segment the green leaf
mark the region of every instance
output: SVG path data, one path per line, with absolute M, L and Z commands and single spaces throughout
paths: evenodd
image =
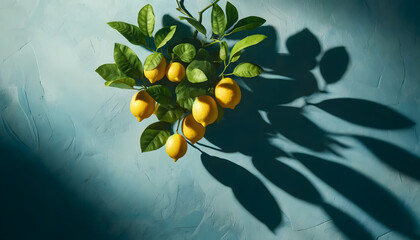
M 160 29 L 160 30 L 156 32 L 154 40 L 157 49 L 158 49 L 164 46 L 168 41 L 172 39 L 172 38 L 175 33 L 176 29 L 176 25 L 174 25 L 172 26 L 164 27 Z
M 227 21 L 225 17 L 224 13 L 220 6 L 216 3 L 213 5 L 211 16 L 211 18 L 212 30 L 214 34 L 221 35 L 224 33 L 226 27 Z
M 190 24 L 197 30 L 201 33 L 205 35 L 206 35 L 206 30 L 205 28 L 201 23 L 194 19 L 186 17 L 179 17 L 180 20 L 184 20 L 188 21 L 189 25 Z
M 213 66 L 211 62 L 206 60 L 193 60 L 188 66 L 186 70 L 187 79 L 191 82 L 193 83 L 197 83 L 204 82 L 211 78 L 214 75 Z
M 166 122 L 173 123 L 177 120 L 184 114 L 184 110 L 183 109 L 179 107 L 175 107 L 164 105 L 159 105 L 156 115 L 159 120 L 162 121 Z
M 161 53 L 153 53 L 146 58 L 144 66 L 144 70 L 147 71 L 155 69 L 161 62 L 163 57 L 163 54 Z
M 121 34 L 131 43 L 135 45 L 141 45 L 145 46 L 147 45 L 145 37 L 137 26 L 123 22 L 119 22 L 115 21 L 116 22 L 111 22 L 107 23 L 108 25 L 116 30 Z
M 151 37 L 153 36 L 153 32 L 155 23 L 155 17 L 152 6 L 149 4 L 147 4 L 139 11 L 138 16 L 138 23 L 140 31 L 146 36 Z
M 207 90 L 207 84 L 205 83 L 192 83 L 185 79 L 178 84 L 178 85 L 175 90 L 175 91 L 177 98 L 177 103 L 182 107 L 186 109 L 191 110 L 192 109 L 192 105 L 196 97 L 206 94 Z
M 249 77 L 247 78 L 254 77 L 260 75 L 263 71 L 263 69 L 259 66 L 255 64 L 249 63 L 239 63 L 235 68 L 233 72 L 234 75 L 240 77 Z
M 172 101 L 172 94 L 170 90 L 170 89 L 165 86 L 159 85 L 155 85 L 146 89 L 146 92 L 157 102 L 161 104 L 170 104 Z
M 218 115 L 216 121 L 218 122 L 216 123 L 220 123 L 221 119 L 222 120 L 224 113 L 224 111 L 223 107 L 221 107 L 218 103 L 217 105 Z
M 141 61 L 139 59 L 133 50 L 126 46 L 121 44 L 115 43 L 114 50 L 114 59 L 119 69 L 125 74 L 131 77 L 138 78 L 142 78 L 143 76 L 143 69 Z
M 173 52 L 181 61 L 189 63 L 190 62 L 195 59 L 196 54 L 196 50 L 195 48 L 192 44 L 188 43 L 182 43 L 184 44 L 179 44 L 173 48 Z
M 222 41 L 220 45 L 220 50 L 219 55 L 220 59 L 224 61 L 224 59 L 225 61 L 228 55 L 228 46 L 226 42 L 224 41 Z
M 165 145 L 166 141 L 170 135 L 171 124 L 166 122 L 157 122 L 148 126 L 143 132 L 140 139 L 140 143 L 141 151 L 144 152 L 152 151 L 160 148 Z
M 236 53 L 234 53 L 236 54 L 231 57 L 231 63 L 236 62 L 238 59 L 239 61 L 239 59 L 241 55 L 241 51 L 240 51 Z
M 199 60 L 205 60 L 209 61 L 211 60 L 211 56 L 209 52 L 206 49 L 202 48 L 201 48 L 197 50 L 196 58 L 194 59 Z
M 226 7 L 226 12 L 227 22 L 226 29 L 229 29 L 238 19 L 238 12 L 235 6 L 228 1 L 227 0 Z
M 266 20 L 262 18 L 254 16 L 249 16 L 251 17 L 247 17 L 240 20 L 238 22 L 234 27 L 227 35 L 241 31 L 246 30 L 251 30 L 257 28 L 262 25 L 266 22 Z
M 126 75 L 119 70 L 116 64 L 103 64 L 95 70 L 104 80 L 109 81 L 115 80 L 126 77 Z
M 254 45 L 257 44 L 266 38 L 267 38 L 265 35 L 257 34 L 246 37 L 235 44 L 231 51 L 230 57 L 230 61 L 235 54 L 243 49 Z
M 114 87 L 124 89 L 133 89 L 133 87 L 135 84 L 135 80 L 131 78 L 126 78 L 128 77 L 124 78 L 123 78 L 115 80 L 105 82 L 105 86 L 108 87 Z

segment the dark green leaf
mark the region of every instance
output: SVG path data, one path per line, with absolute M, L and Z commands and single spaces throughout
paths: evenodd
M 172 38 L 175 33 L 176 29 L 176 25 L 171 26 L 165 27 L 164 27 L 159 30 L 155 35 L 154 41 L 157 49 L 161 48 L 162 47 Z
M 146 36 L 151 37 L 153 36 L 153 32 L 155 23 L 155 17 L 152 6 L 149 4 L 148 4 L 142 8 L 139 12 L 138 17 L 138 22 L 140 31 Z
M 144 70 L 147 71 L 155 69 L 161 62 L 163 57 L 163 54 L 161 53 L 153 53 L 146 58 L 144 66 Z
M 192 44 L 188 43 L 182 43 L 184 44 L 179 44 L 173 48 L 173 52 L 181 61 L 189 63 L 190 62 L 195 59 L 196 54 L 196 50 L 195 48 Z
M 148 88 L 147 88 L 146 92 L 157 102 L 161 104 L 170 104 L 172 101 L 172 94 L 170 90 L 170 89 L 165 86 L 159 85 L 155 85 Z
M 206 30 L 205 28 L 201 23 L 194 19 L 186 17 L 179 17 L 180 20 L 185 20 L 189 22 L 187 23 L 189 23 L 197 30 L 201 33 L 205 35 L 206 35 Z
M 141 151 L 144 152 L 152 151 L 158 149 L 163 146 L 165 145 L 166 141 L 170 135 L 171 124 L 166 122 L 157 122 L 148 126 L 143 132 L 140 139 L 140 143 Z
M 163 105 L 159 105 L 156 116 L 161 121 L 172 123 L 173 123 L 177 120 L 184 114 L 184 110 L 182 108 L 178 107 L 174 107 Z
M 262 25 L 266 22 L 266 20 L 262 18 L 254 16 L 249 16 L 251 17 L 247 17 L 240 20 L 238 22 L 234 27 L 227 35 L 241 31 L 246 30 L 251 30 L 257 28 Z
M 126 77 L 126 75 L 119 70 L 116 64 L 103 64 L 95 70 L 104 80 L 109 81 L 115 80 Z
M 235 68 L 233 72 L 234 75 L 241 77 L 254 77 L 260 75 L 263 71 L 263 69 L 257 65 L 256 64 L 248 63 L 239 63 Z
M 220 59 L 224 61 L 224 59 L 225 61 L 228 55 L 228 46 L 226 42 L 224 41 L 222 42 L 221 42 L 220 46 L 220 50 L 219 55 Z
M 133 50 L 126 46 L 121 44 L 115 43 L 114 50 L 114 59 L 119 69 L 125 74 L 131 77 L 138 78 L 142 78 L 143 74 L 143 69 L 141 61 L 139 59 Z
M 191 110 L 195 97 L 197 97 L 206 94 L 207 90 L 207 84 L 205 83 L 192 83 L 185 79 L 178 84 L 178 85 L 175 90 L 175 91 L 177 98 L 177 103 L 182 107 L 186 109 Z
M 201 48 L 197 51 L 196 58 L 194 59 L 199 60 L 206 60 L 210 61 L 211 60 L 211 56 L 209 52 L 206 49 L 202 48 Z
M 226 29 L 229 29 L 238 19 L 238 12 L 235 6 L 228 1 L 226 4 L 226 12 L 227 22 Z
M 264 35 L 258 34 L 254 34 L 256 35 L 252 35 L 245 38 L 236 43 L 232 49 L 230 56 L 230 59 L 233 59 L 232 58 L 235 54 L 243 49 L 254 45 L 257 44 L 266 38 L 266 36 Z
M 108 87 L 108 86 L 113 87 L 124 89 L 133 89 L 133 87 L 135 84 L 135 80 L 131 78 L 125 77 L 127 78 L 123 78 L 115 80 L 105 82 L 105 86 Z
M 225 17 L 224 13 L 220 6 L 216 3 L 213 5 L 211 16 L 211 18 L 212 30 L 214 34 L 221 35 L 224 33 L 226 27 L 227 21 Z
M 214 74 L 213 66 L 211 62 L 206 60 L 193 60 L 188 66 L 186 70 L 187 79 L 191 82 L 193 83 L 197 83 L 204 82 L 211 78 Z
M 108 25 L 116 30 L 121 34 L 131 43 L 135 45 L 143 45 L 143 46 L 147 45 L 145 37 L 137 26 L 123 22 L 109 22 Z

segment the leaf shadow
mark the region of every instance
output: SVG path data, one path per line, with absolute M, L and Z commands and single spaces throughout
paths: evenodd
M 280 208 L 274 198 L 264 184 L 254 175 L 244 168 L 230 161 L 203 153 L 202 152 L 201 157 L 202 164 L 210 174 L 221 183 L 231 189 L 235 197 L 244 208 L 256 218 L 267 226 L 272 232 L 280 225 L 282 218 Z
M 333 161 L 322 159 L 311 155 L 300 153 L 293 153 L 293 156 L 308 169 L 323 181 L 335 189 L 352 202 L 358 205 L 362 209 L 370 215 L 386 226 L 413 238 L 418 238 L 415 221 L 412 215 L 400 202 L 396 197 L 383 187 L 371 180 L 367 177 L 345 165 L 337 163 Z
M 349 135 L 351 136 L 359 141 L 364 145 L 379 159 L 384 163 L 391 167 L 408 176 L 420 182 L 420 157 L 417 156 L 397 146 L 382 140 L 360 135 Z
M 361 99 L 349 98 L 336 98 L 334 99 L 329 99 L 315 104 L 311 103 L 309 104 L 319 108 L 339 118 L 358 125 L 379 129 L 398 129 L 412 127 L 415 123 L 410 119 L 387 106 L 371 101 Z
M 341 151 L 350 147 L 337 139 L 338 134 L 326 131 L 305 114 L 306 106 L 311 105 L 319 108 L 342 119 L 360 126 L 388 130 L 412 127 L 414 122 L 391 108 L 375 102 L 358 99 L 332 99 L 316 104 L 310 103 L 307 98 L 316 95 L 323 95 L 324 99 L 328 96 L 327 86 L 341 81 L 349 69 L 350 57 L 345 47 L 339 46 L 323 51 L 317 37 L 308 29 L 304 29 L 285 40 L 288 53 L 278 53 L 278 35 L 272 26 L 263 26 L 252 32 L 268 35 L 267 41 L 246 50 L 241 54 L 241 62 L 258 62 L 267 72 L 256 79 L 237 79 L 242 88 L 242 102 L 232 111 L 226 111 L 221 123 L 208 126 L 205 138 L 222 151 L 231 153 L 238 152 L 251 157 L 254 167 L 275 186 L 298 199 L 319 206 L 330 216 L 336 227 L 351 239 L 375 239 L 367 227 L 344 211 L 326 202 L 311 181 L 297 170 L 277 159 L 283 157 L 295 159 L 299 157 L 303 165 L 346 197 L 375 219 L 390 228 L 412 238 L 419 238 L 414 228 L 415 223 L 408 209 L 404 207 L 394 195 L 356 171 L 349 168 L 327 162 L 325 167 L 330 171 L 320 171 L 323 169 L 311 163 L 304 154 L 293 154 L 285 152 L 278 143 L 274 145 L 271 140 L 276 139 L 304 148 L 314 153 L 331 153 L 343 159 Z M 414 171 L 410 172 L 406 168 L 418 166 L 412 162 L 417 159 L 407 152 L 406 158 L 411 160 L 401 166 L 386 161 L 396 169 L 404 172 L 408 175 L 416 175 Z M 230 37 L 230 39 L 241 39 L 250 33 L 247 32 Z M 320 82 L 312 72 L 318 67 L 322 78 Z M 371 146 L 372 151 L 378 156 L 387 154 Z M 303 100 L 304 104 L 301 108 L 293 104 L 297 100 Z M 341 183 L 340 175 L 335 170 L 348 178 Z M 356 189 L 362 189 L 363 193 L 371 191 L 368 197 Z M 356 187 L 349 183 L 356 182 L 360 184 Z M 382 123 L 378 123 L 378 119 L 386 118 Z M 222 176 L 218 176 L 217 180 L 224 181 Z M 236 186 L 246 189 L 246 185 Z M 225 175 L 232 174 L 226 171 Z M 397 154 L 405 152 L 397 151 Z M 331 183 L 334 179 L 337 183 Z M 392 214 L 398 218 L 392 218 Z

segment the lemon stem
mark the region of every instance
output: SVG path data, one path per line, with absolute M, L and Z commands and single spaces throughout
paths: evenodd
M 202 14 L 208 9 L 218 2 L 220 1 L 218 0 L 215 1 L 207 6 L 202 10 L 199 12 L 197 13 L 199 14 L 198 18 L 198 22 L 201 23 L 202 23 Z M 196 29 L 193 34 L 193 38 L 196 38 L 198 33 L 198 32 Z
M 177 134 L 178 132 L 181 120 L 181 117 L 178 121 L 176 132 Z

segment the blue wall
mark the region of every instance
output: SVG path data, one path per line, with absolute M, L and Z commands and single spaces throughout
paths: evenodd
M 156 120 L 155 115 L 139 124 L 129 111 L 129 104 L 133 91 L 108 88 L 94 71 L 99 65 L 113 61 L 113 42 L 129 44 L 115 31 L 107 26 L 106 22 L 117 20 L 136 23 L 138 10 L 147 3 L 152 3 L 157 18 L 156 29 L 177 20 L 176 2 L 171 0 L 136 1 L 132 0 L 29 0 L 23 1 L 1 0 L 0 6 L 0 184 L 2 191 L 0 202 L 0 233 L 3 239 L 318 239 L 420 239 L 420 151 L 419 146 L 420 126 L 420 22 L 416 15 L 420 5 L 414 0 L 341 0 L 284 0 L 232 1 L 239 9 L 240 17 L 254 15 L 267 18 L 266 25 L 253 32 L 267 35 L 269 39 L 243 53 L 242 59 L 259 63 L 267 72 L 255 79 L 237 79 L 242 87 L 242 101 L 234 111 L 226 110 L 222 122 L 208 127 L 205 139 L 189 149 L 185 157 L 174 163 L 163 150 L 140 154 L 139 137 L 145 127 Z M 193 12 L 204 7 L 210 1 L 185 1 L 185 6 Z M 143 49 L 133 47 L 143 62 L 149 53 Z M 186 26 L 179 25 L 177 34 L 190 34 Z M 230 44 L 245 35 L 237 34 L 230 39 Z

